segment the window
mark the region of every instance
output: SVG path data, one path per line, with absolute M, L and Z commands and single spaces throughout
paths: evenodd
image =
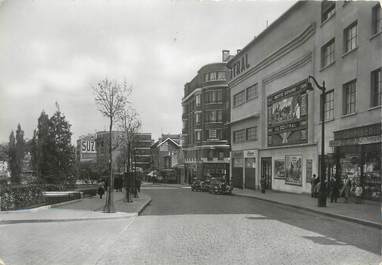
M 201 95 L 200 94 L 196 94 L 195 98 L 196 102 L 196 106 L 200 106 L 201 102 Z
M 200 112 L 196 112 L 198 113 L 195 113 L 195 120 L 196 124 L 199 124 L 200 122 L 200 114 L 201 116 Z
M 216 139 L 217 133 L 216 135 L 216 130 L 214 129 L 209 129 L 208 132 L 208 138 L 211 139 Z
M 345 53 L 350 51 L 356 48 L 357 46 L 357 22 L 355 22 L 352 24 L 344 30 L 344 51 Z
M 223 117 L 223 111 L 221 110 L 217 110 L 216 113 L 216 119 L 217 117 L 216 121 L 221 122 L 223 119 L 222 115 Z
M 218 139 L 222 139 L 222 129 L 216 129 L 216 138 Z
M 220 89 L 215 91 L 216 95 L 216 102 L 222 102 L 222 90 Z
M 215 103 L 222 102 L 222 90 L 220 89 L 218 90 L 210 90 L 205 93 L 205 101 L 207 104 L 210 103 Z
M 382 85 L 381 72 L 381 68 L 379 68 L 371 73 L 371 106 L 378 106 L 382 104 Z
M 205 82 L 209 81 L 209 74 L 207 73 L 205 74 L 204 75 L 204 80 Z
M 335 40 L 333 39 L 331 40 L 321 48 L 321 66 L 322 68 L 327 66 L 334 62 L 335 58 Z
M 257 97 L 257 92 L 258 94 L 257 87 L 257 83 L 252 86 L 247 88 L 246 91 L 246 100 L 248 101 Z
M 325 97 L 324 114 L 324 120 L 327 121 L 334 119 L 334 90 L 333 90 L 325 93 Z M 322 100 L 321 103 L 322 104 L 323 104 Z M 321 113 L 320 115 L 322 115 Z
M 201 131 L 195 131 L 195 137 L 197 141 L 200 141 L 201 139 Z
M 245 103 L 245 92 L 244 90 L 234 95 L 233 102 L 233 106 L 236 107 Z
M 353 113 L 355 112 L 356 100 L 356 82 L 355 80 L 343 85 L 343 94 L 344 98 L 343 103 L 343 114 L 348 114 Z
M 205 120 L 207 122 L 215 122 L 216 120 L 216 111 L 206 111 Z
M 257 127 L 251 127 L 246 129 L 246 140 L 249 141 L 256 141 L 257 139 Z
M 335 14 L 335 1 L 329 1 L 324 0 L 321 4 L 321 22 L 323 22 L 330 18 L 331 17 Z
M 246 130 L 244 129 L 240 130 L 238 130 L 233 132 L 233 142 L 236 143 L 244 142 L 246 138 Z
M 379 2 L 378 4 L 373 7 L 372 10 L 372 34 L 375 34 L 382 31 L 381 11 L 381 6 Z
M 216 80 L 216 72 L 211 72 L 209 78 L 210 81 L 212 81 Z
M 225 72 L 218 72 L 217 75 L 217 79 L 220 80 L 226 80 Z

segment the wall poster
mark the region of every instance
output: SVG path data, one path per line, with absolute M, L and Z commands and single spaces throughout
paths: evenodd
M 274 178 L 277 179 L 285 179 L 285 160 L 275 160 L 274 169 Z
M 285 156 L 285 176 L 286 174 L 285 184 L 302 186 L 302 157 L 300 156 Z
M 268 125 L 268 146 L 277 146 L 295 144 L 307 143 L 308 139 L 307 140 L 308 108 L 307 110 L 308 98 L 306 92 L 306 85 L 307 81 L 304 80 L 279 91 L 267 97 L 267 103 L 268 109 L 267 113 Z
M 312 175 L 312 168 L 313 160 L 311 159 L 307 159 L 306 162 L 306 183 L 311 183 Z

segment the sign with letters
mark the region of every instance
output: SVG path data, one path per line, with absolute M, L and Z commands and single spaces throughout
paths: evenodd
M 87 136 L 81 139 L 81 153 L 96 153 L 96 146 L 95 137 L 93 136 Z

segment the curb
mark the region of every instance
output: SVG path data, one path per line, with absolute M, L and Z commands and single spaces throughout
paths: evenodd
M 146 203 L 142 205 L 141 209 L 138 210 L 138 216 L 140 216 L 144 210 L 152 201 L 151 197 Z
M 272 200 L 258 197 L 244 194 L 241 194 L 233 193 L 234 196 L 244 197 L 257 199 L 260 200 L 273 203 L 291 207 L 298 209 L 302 209 L 303 210 L 308 211 L 319 214 L 324 215 L 335 218 L 360 224 L 377 228 L 381 229 L 382 228 L 382 224 L 380 223 L 375 222 L 348 216 L 337 214 L 325 212 L 309 208 L 286 203 Z
M 54 223 L 61 222 L 69 222 L 80 221 L 84 221 L 111 220 L 126 219 L 137 216 L 137 214 L 132 212 L 130 216 L 105 217 L 101 217 L 91 218 L 87 217 L 83 218 L 76 218 L 56 219 L 33 219 L 13 220 L 4 220 L 0 221 L 0 225 L 12 224 L 29 223 L 45 223 L 56 222 Z

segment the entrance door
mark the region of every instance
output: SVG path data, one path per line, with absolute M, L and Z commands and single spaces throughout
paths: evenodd
M 256 160 L 255 158 L 245 158 L 245 188 L 250 189 L 255 189 L 256 177 L 256 168 L 255 164 Z
M 266 178 L 265 179 L 266 183 L 265 188 L 268 189 L 272 189 L 272 158 L 270 157 L 264 157 L 266 158 L 261 158 L 261 176 Z

